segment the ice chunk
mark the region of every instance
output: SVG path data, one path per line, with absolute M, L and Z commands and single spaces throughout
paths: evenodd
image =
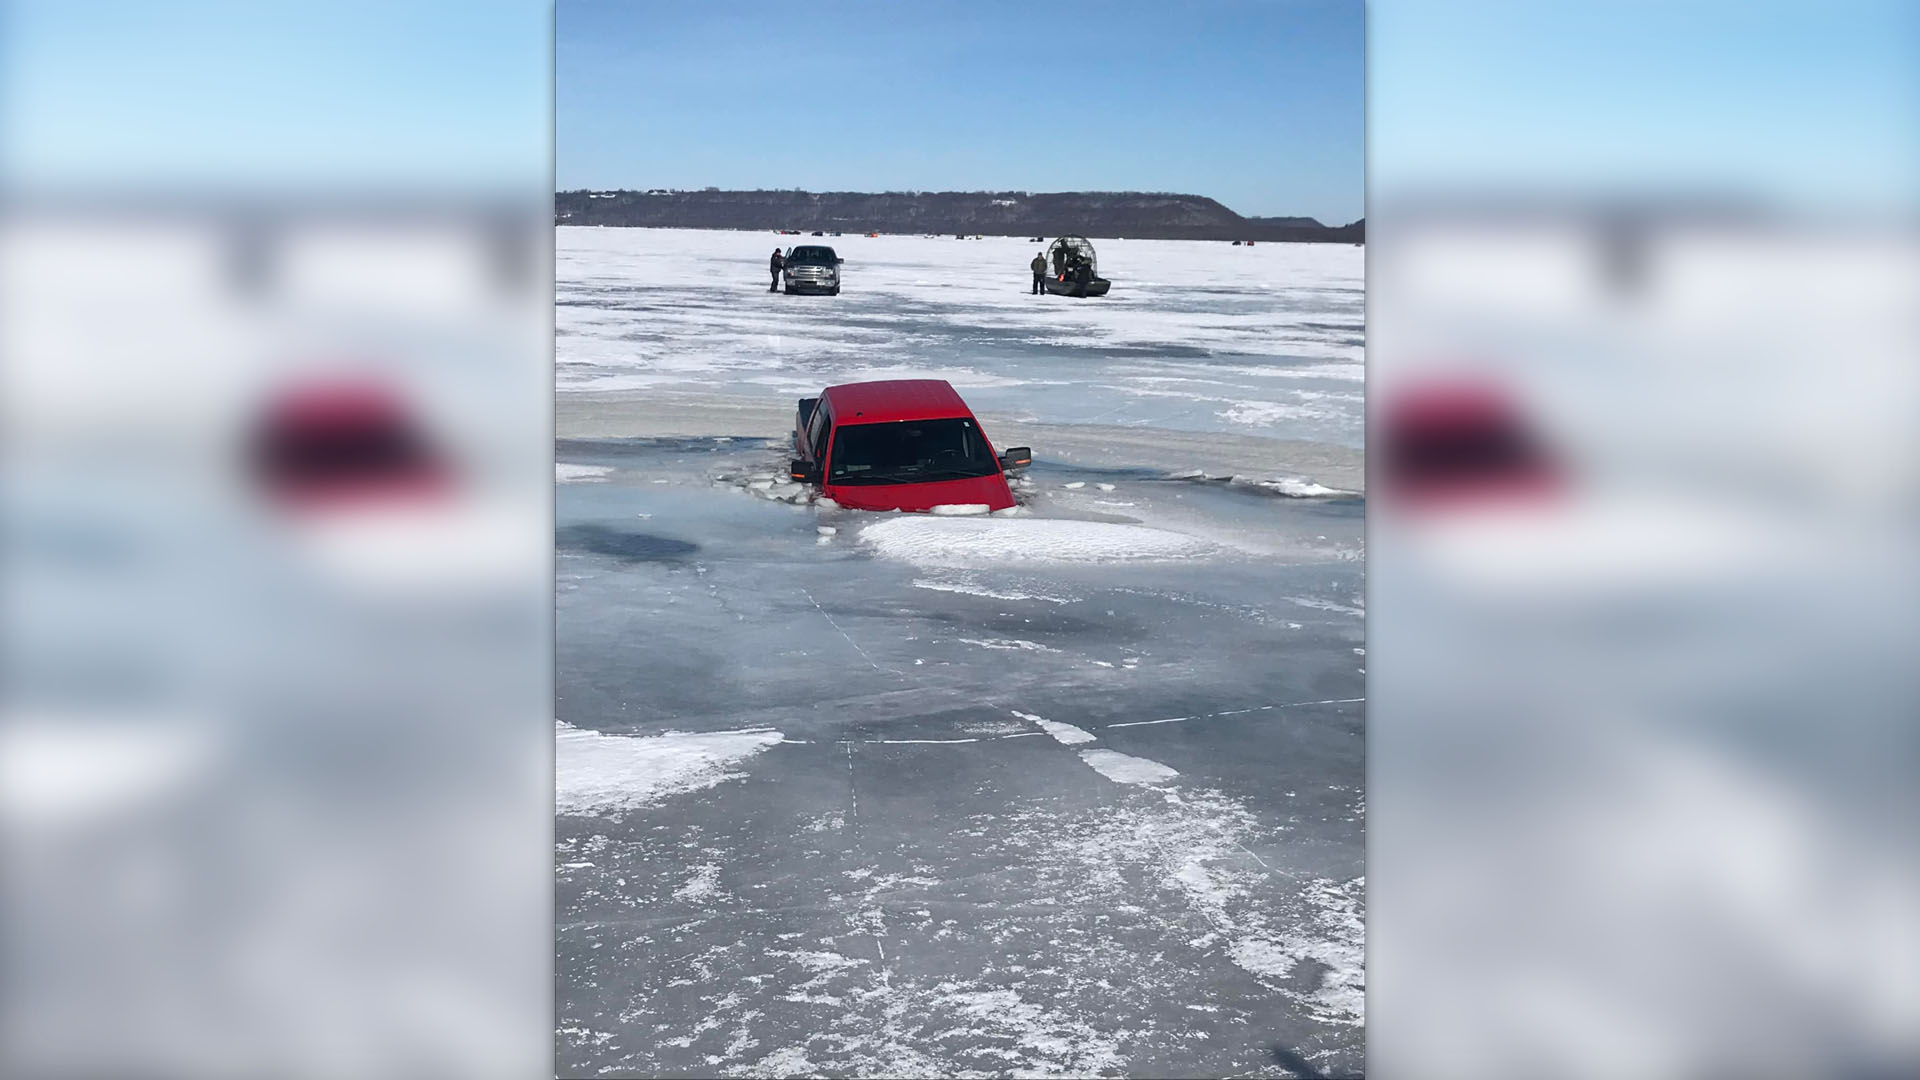
M 614 470 L 609 466 L 594 466 L 560 462 L 556 462 L 556 482 L 591 482 L 601 480 Z
M 1270 480 L 1243 480 L 1235 477 L 1231 482 L 1237 485 L 1254 487 L 1289 497 L 1302 498 L 1311 498 L 1335 496 L 1354 496 L 1356 492 L 1330 487 L 1303 478 L 1288 477 Z
M 989 513 L 991 508 L 986 504 L 940 504 L 929 508 L 932 514 L 942 516 L 964 516 L 981 515 Z
M 654 736 L 607 735 L 556 721 L 555 777 L 556 809 L 559 813 L 586 814 L 628 809 L 652 803 L 668 795 L 700 790 L 743 775 L 730 767 L 784 740 L 781 732 L 772 730 L 666 734 Z

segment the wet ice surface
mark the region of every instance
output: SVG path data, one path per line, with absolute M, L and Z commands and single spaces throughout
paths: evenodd
M 1310 439 L 1354 449 L 1362 445 L 1364 250 L 1346 245 L 1272 244 L 1236 248 L 1225 242 L 1098 240 L 1101 273 L 1115 282 L 1109 297 L 1082 300 L 1029 294 L 1028 262 L 1040 245 L 1014 238 L 958 239 L 851 235 L 804 240 L 831 244 L 845 260 L 841 296 L 793 297 L 766 293 L 766 263 L 775 243 L 792 245 L 796 238 L 749 232 L 566 227 L 556 230 L 556 360 L 560 392 L 646 388 L 663 395 L 720 389 L 785 402 L 834 382 L 909 376 L 947 378 L 978 412 L 1052 425 L 1098 423 Z
M 1168 478 L 1147 467 L 1035 465 L 1009 518 L 866 514 L 809 504 L 777 483 L 784 447 L 763 439 L 632 439 L 558 444 L 556 699 L 562 730 L 556 863 L 558 1071 L 563 1075 L 1289 1075 L 1302 1058 L 1325 1076 L 1362 1069 L 1364 616 L 1360 500 L 1280 498 L 1253 488 Z

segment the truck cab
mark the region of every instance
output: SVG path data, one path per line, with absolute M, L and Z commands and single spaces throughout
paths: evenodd
M 819 486 L 825 496 L 850 509 L 929 512 L 949 506 L 954 512 L 1002 510 L 1015 505 L 1006 475 L 1031 463 L 1031 450 L 1022 446 L 997 454 L 979 423 L 954 389 L 945 380 L 889 380 L 828 386 L 819 397 L 799 399 L 790 474 L 795 481 Z

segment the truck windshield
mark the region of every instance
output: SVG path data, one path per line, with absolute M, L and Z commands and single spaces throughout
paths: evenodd
M 929 420 L 843 425 L 835 432 L 828 477 L 830 484 L 869 485 L 942 481 L 996 475 L 1000 468 L 975 422 L 965 419 Z
M 795 247 L 787 258 L 788 264 L 834 265 L 836 256 L 831 248 L 812 246 Z

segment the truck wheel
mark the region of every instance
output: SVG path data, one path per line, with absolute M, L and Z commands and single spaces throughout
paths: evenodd
M 783 286 L 783 291 L 785 295 L 794 295 L 794 290 L 791 285 Z
M 837 285 L 829 290 L 829 295 L 837 296 L 840 292 L 840 288 Z

